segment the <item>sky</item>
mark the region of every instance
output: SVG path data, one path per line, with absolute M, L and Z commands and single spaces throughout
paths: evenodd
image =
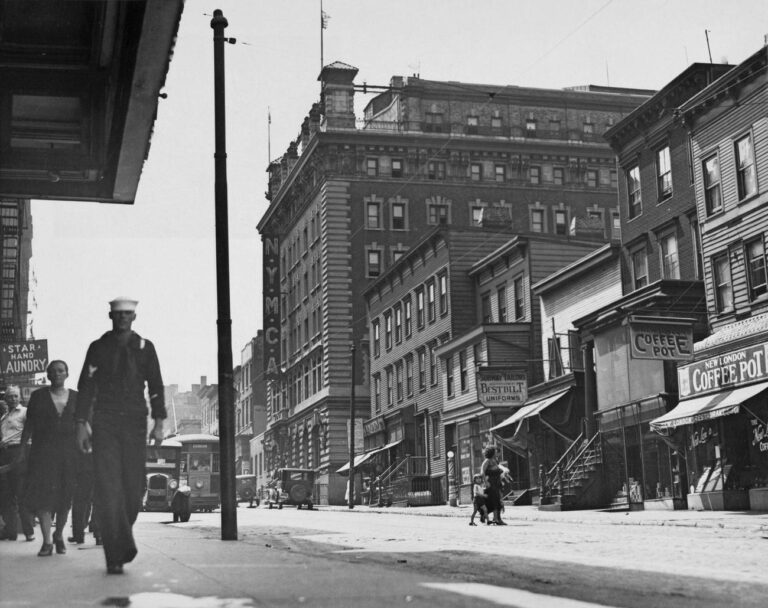
M 156 344 L 165 384 L 178 384 L 183 391 L 206 376 L 210 384 L 218 381 L 215 227 L 212 11 L 219 7 L 230 24 L 224 34 L 237 42 L 225 45 L 230 278 L 230 309 L 234 367 L 241 362 L 241 350 L 261 327 L 261 239 L 255 228 L 266 210 L 267 160 L 279 157 L 299 133 L 301 122 L 319 96 L 320 48 L 320 0 L 186 0 L 152 139 L 134 205 L 32 201 L 34 227 L 30 310 L 34 338 L 48 340 L 49 359 L 63 359 L 71 365 L 70 385 L 75 385 L 88 344 L 110 328 L 108 301 L 123 294 L 139 300 L 134 330 Z M 323 63 L 339 61 L 358 67 L 357 84 L 387 85 L 393 75 L 488 84 L 557 88 L 588 84 L 659 89 L 694 62 L 723 61 L 738 64 L 760 48 L 768 31 L 768 4 L 763 0 L 536 0 L 323 0 L 323 9 L 330 18 L 323 34 Z M 371 96 L 356 95 L 357 117 Z

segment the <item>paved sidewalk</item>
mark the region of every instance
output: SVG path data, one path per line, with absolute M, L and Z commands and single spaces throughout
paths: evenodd
M 541 511 L 535 506 L 507 506 L 503 515 L 504 519 L 522 521 L 546 521 L 577 524 L 581 523 L 615 525 L 648 525 L 738 529 L 768 532 L 768 511 L 704 511 L 682 510 L 678 511 L 656 510 L 632 511 L 579 510 L 569 511 Z M 469 518 L 472 508 L 468 505 L 452 507 L 446 505 L 409 507 L 375 507 L 356 505 L 354 511 L 377 513 L 398 513 L 406 515 L 421 516 Z M 347 506 L 320 506 L 319 509 L 338 510 L 349 510 Z

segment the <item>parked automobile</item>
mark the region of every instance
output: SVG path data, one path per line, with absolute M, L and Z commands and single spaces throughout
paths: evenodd
M 267 503 L 270 509 L 274 506 L 281 509 L 284 504 L 296 505 L 299 510 L 304 504 L 309 509 L 313 509 L 313 496 L 315 471 L 311 469 L 289 468 L 277 469 L 272 486 L 268 488 L 268 494 Z
M 257 507 L 260 503 L 260 499 L 257 495 L 256 480 L 256 476 L 251 474 L 245 474 L 236 476 L 236 497 L 238 502 L 249 502 L 249 507 L 253 508 L 254 502 Z

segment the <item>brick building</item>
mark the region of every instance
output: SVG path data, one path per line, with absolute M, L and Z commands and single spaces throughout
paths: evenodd
M 356 344 L 354 395 L 361 415 L 369 409 L 368 363 L 369 352 L 363 291 L 409 250 L 428 230 L 443 223 L 458 228 L 479 225 L 487 213 L 502 215 L 510 232 L 567 235 L 572 225 L 588 226 L 608 239 L 618 224 L 615 196 L 616 176 L 613 156 L 601 134 L 647 99 L 649 92 L 592 86 L 561 90 L 453 83 L 394 77 L 389 87 L 369 102 L 360 121 L 354 114 L 356 68 L 338 62 L 325 67 L 319 77 L 322 92 L 284 156 L 269 165 L 269 208 L 257 226 L 264 243 L 264 285 L 265 377 L 268 383 L 268 419 L 265 434 L 265 458 L 270 469 L 288 465 L 314 468 L 318 473 L 317 502 L 343 503 L 345 480 L 334 472 L 348 460 L 348 412 L 352 389 L 351 345 Z

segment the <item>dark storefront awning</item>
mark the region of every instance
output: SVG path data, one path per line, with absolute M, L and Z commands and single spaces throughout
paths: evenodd
M 669 429 L 684 425 L 738 413 L 742 403 L 768 389 L 768 381 L 757 384 L 725 391 L 712 395 L 698 397 L 681 401 L 673 410 L 650 422 L 650 426 L 654 430 Z
M 370 458 L 376 454 L 384 451 L 401 443 L 403 440 L 398 440 L 356 456 L 354 459 L 354 465 L 356 469 Z M 349 468 L 349 462 L 347 462 L 335 472 L 342 474 L 348 474 Z
M 497 431 L 506 427 L 510 427 L 520 421 L 524 419 L 538 414 L 564 397 L 571 390 L 569 388 L 546 397 L 528 401 L 517 411 L 508 418 L 490 429 L 490 431 Z

